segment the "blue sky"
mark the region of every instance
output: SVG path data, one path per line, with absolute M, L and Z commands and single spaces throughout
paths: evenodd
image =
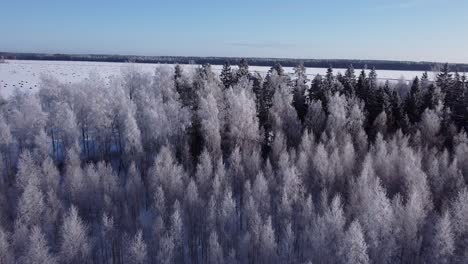
M 239 0 L 235 1 L 219 0 L 125 1 L 93 0 L 56 0 L 0 0 L 0 50 L 19 52 L 84 53 L 151 55 L 234 56 L 259 57 L 328 58 L 417 60 L 459 62 L 468 62 L 468 0 L 323 0 L 319 1 L 295 0 L 286 1 L 272 0 Z

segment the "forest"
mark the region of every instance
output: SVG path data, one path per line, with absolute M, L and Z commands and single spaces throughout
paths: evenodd
M 246 60 L 250 66 L 266 66 L 270 67 L 278 63 L 285 67 L 294 67 L 300 64 L 312 68 L 328 68 L 331 64 L 335 68 L 340 68 L 345 69 L 350 65 L 359 68 L 374 67 L 380 70 L 420 71 L 434 71 L 434 66 L 441 63 L 422 61 L 375 60 L 351 59 L 309 59 L 287 58 L 267 58 L 253 57 L 249 58 L 231 57 L 212 57 L 190 56 L 147 56 L 125 55 L 87 54 L 59 54 L 37 53 L 24 53 L 0 52 L 0 57 L 10 60 L 35 60 L 58 61 L 76 61 L 109 62 L 123 62 L 146 63 L 175 64 L 201 64 L 222 65 L 226 62 L 237 64 L 241 63 L 242 60 Z M 449 67 L 460 72 L 468 72 L 468 64 L 464 63 L 451 63 Z
M 433 77 L 426 73 L 410 82 L 380 82 L 375 68 L 369 72 L 349 66 L 344 74 L 336 74 L 330 66 L 325 75 L 308 80 L 303 63 L 296 65 L 293 76 L 285 74 L 281 65 L 275 64 L 265 77 L 250 71 L 246 61 L 242 59 L 236 67 L 226 64 L 218 77 L 207 63 L 190 72 L 181 67 L 159 66 L 151 74 L 142 72 L 138 65 L 129 63 L 108 84 L 94 71 L 80 83 L 63 83 L 51 76 L 42 76 L 38 93 L 16 90 L 13 95 L 0 101 L 0 263 L 43 264 L 72 263 L 195 263 L 305 263 L 468 263 L 468 79 L 445 64 Z

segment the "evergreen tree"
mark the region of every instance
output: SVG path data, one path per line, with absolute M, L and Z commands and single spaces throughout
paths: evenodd
M 433 84 L 430 84 L 427 89 L 424 95 L 424 101 L 423 108 L 435 109 L 438 104 L 440 103 L 444 104 L 444 96 L 439 87 Z
M 177 64 L 174 69 L 174 80 L 175 86 L 177 91 L 180 92 L 179 82 L 182 77 L 182 67 L 178 64 Z
M 424 93 L 425 91 L 426 93 L 428 86 L 429 88 L 430 83 L 429 76 L 428 77 L 428 73 L 427 71 L 423 73 L 421 79 L 421 87 Z
M 323 102 L 323 103 L 326 102 L 326 98 L 323 86 L 323 78 L 322 76 L 317 74 L 312 81 L 311 84 L 310 88 L 308 92 L 308 96 L 309 102 L 313 101 L 314 100 L 319 100 Z
M 180 65 L 176 65 L 175 68 L 174 79 L 175 89 L 179 95 L 180 100 L 183 105 L 187 107 L 192 107 L 193 105 L 194 91 L 193 91 L 191 86 L 185 81 L 182 68 Z
M 466 105 L 465 98 L 466 91 L 467 87 L 466 77 L 465 75 L 461 76 L 457 71 L 454 76 L 453 85 L 450 94 L 453 98 L 453 102 L 451 102 L 452 118 L 455 124 L 460 128 L 464 127 L 467 122 L 466 121 L 465 116 L 468 110 L 467 109 L 468 105 Z
M 344 84 L 344 91 L 347 96 L 351 96 L 355 94 L 356 82 L 355 70 L 354 69 L 352 65 L 351 65 L 346 69 L 345 74 L 343 79 L 344 81 L 343 86 Z
M 279 63 L 275 63 L 270 69 L 269 72 L 272 73 L 274 71 L 280 76 L 286 75 L 285 74 L 283 67 Z
M 377 74 L 374 66 L 369 73 L 369 75 L 367 79 L 368 84 L 368 88 L 371 93 L 373 93 L 378 86 L 378 85 L 377 81 L 378 83 Z
M 383 111 L 386 103 L 385 101 L 385 97 L 386 95 L 383 87 L 378 87 L 373 90 L 373 92 L 371 92 L 369 96 L 367 108 L 368 114 L 368 124 L 371 125 L 374 121 L 377 116 Z
M 406 99 L 405 104 L 405 109 L 409 119 L 413 124 L 419 122 L 422 111 L 423 111 L 422 106 L 423 101 L 422 100 L 422 94 L 420 82 L 418 77 L 415 77 L 411 87 L 410 93 Z
M 341 83 L 338 80 L 337 76 L 334 75 L 332 66 L 330 65 L 325 75 L 323 84 L 322 88 L 324 89 L 324 93 L 329 96 L 337 92 L 341 92 L 342 88 L 343 88 Z
M 306 74 L 306 70 L 302 63 L 296 67 L 294 68 L 296 80 L 295 81 L 293 89 L 293 100 L 292 104 L 296 110 L 298 116 L 302 123 L 304 120 L 305 116 L 307 112 L 307 107 L 306 94 L 307 86 L 306 84 L 308 80 Z
M 227 89 L 232 86 L 234 82 L 234 78 L 232 70 L 229 62 L 225 62 L 222 69 L 220 76 L 220 79 L 226 89 Z
M 450 69 L 448 63 L 447 63 L 442 66 L 442 67 L 437 77 L 435 82 L 438 87 L 441 88 L 441 91 L 448 95 L 446 97 L 447 101 L 446 102 L 451 100 L 452 99 L 450 95 L 450 88 L 452 85 L 452 74 L 450 73 Z
M 399 95 L 397 91 L 394 90 L 390 99 L 391 111 L 391 115 L 390 128 L 393 133 L 399 129 L 401 129 L 405 131 L 408 129 L 409 125 L 409 121 L 408 117 L 405 112 Z
M 435 82 L 436 84 L 444 95 L 444 106 L 452 110 L 455 102 L 457 98 L 456 97 L 456 93 L 453 88 L 454 84 L 453 75 L 450 71 L 450 69 L 448 63 L 447 63 L 442 66 L 442 67 L 437 77 Z
M 238 70 L 236 74 L 236 84 L 242 77 L 246 77 L 249 78 L 250 75 L 249 70 L 249 66 L 247 60 L 243 59 L 241 59 L 238 65 Z
M 360 74 L 356 85 L 356 94 L 358 98 L 360 98 L 367 106 L 368 94 L 368 83 L 366 74 L 365 69 L 363 69 Z

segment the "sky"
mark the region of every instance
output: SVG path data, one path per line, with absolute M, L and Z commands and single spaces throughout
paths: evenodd
M 468 0 L 291 0 L 287 1 L 273 0 L 197 0 L 146 1 L 92 0 L 0 0 L 0 51 L 90 54 L 195 56 L 258 57 L 339 59 L 378 59 L 453 62 L 468 62 Z

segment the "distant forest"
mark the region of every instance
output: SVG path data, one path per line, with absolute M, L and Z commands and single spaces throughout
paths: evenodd
M 191 56 L 187 57 L 183 56 L 143 56 L 121 55 L 82 54 L 54 54 L 32 53 L 16 53 L 0 52 L 0 57 L 6 59 L 29 60 L 43 60 L 66 61 L 88 61 L 111 62 L 125 62 L 148 63 L 177 64 L 202 64 L 222 65 L 226 62 L 238 65 L 243 58 L 237 57 L 199 57 Z M 350 65 L 360 69 L 365 68 L 383 70 L 425 71 L 432 71 L 438 65 L 442 63 L 421 61 L 422 62 L 406 61 L 376 60 L 340 59 L 305 59 L 283 58 L 245 58 L 250 66 L 266 66 L 270 67 L 278 63 L 285 67 L 294 67 L 301 64 L 306 67 L 321 68 L 327 68 L 331 66 L 334 68 L 346 68 Z M 468 72 L 468 64 L 450 64 L 451 69 L 461 72 Z

